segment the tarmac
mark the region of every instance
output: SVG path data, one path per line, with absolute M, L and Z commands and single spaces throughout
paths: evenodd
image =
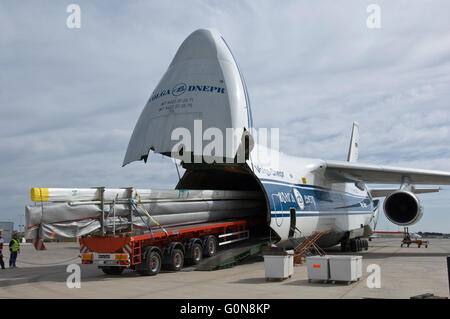
M 429 293 L 442 297 L 449 297 L 449 287 L 446 258 L 450 253 L 450 239 L 431 239 L 428 248 L 415 246 L 400 248 L 400 238 L 377 238 L 369 242 L 369 250 L 356 253 L 341 253 L 338 247 L 327 250 L 328 255 L 339 254 L 363 256 L 363 277 L 358 281 L 351 284 L 339 283 L 308 282 L 306 265 L 295 265 L 293 277 L 280 281 L 266 281 L 263 257 L 256 256 L 235 267 L 214 271 L 196 271 L 191 267 L 178 272 L 163 272 L 151 277 L 144 277 L 129 269 L 119 276 L 106 275 L 94 265 L 81 265 L 79 255 L 79 246 L 75 243 L 55 243 L 47 244 L 47 251 L 36 251 L 32 245 L 23 243 L 17 261 L 18 268 L 0 270 L 0 298 L 49 298 L 53 299 L 70 298 L 109 298 L 194 299 L 259 299 L 280 299 L 358 299 L 365 298 L 408 299 L 412 296 Z M 67 281 L 71 282 L 72 273 L 66 270 L 70 264 L 79 264 L 81 272 L 80 288 L 68 288 Z M 378 265 L 380 270 L 380 288 L 369 288 L 373 273 L 366 270 L 373 268 L 372 264 Z M 7 268 L 9 259 L 9 250 L 4 248 L 4 260 Z

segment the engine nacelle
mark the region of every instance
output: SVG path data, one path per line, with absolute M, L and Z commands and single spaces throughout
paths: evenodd
M 419 200 L 416 195 L 411 192 L 402 190 L 397 190 L 399 191 L 394 192 L 387 197 L 384 202 L 384 207 L 385 217 L 393 223 L 400 226 L 409 226 L 414 224 L 418 222 L 421 218 L 423 214 L 423 209 Z

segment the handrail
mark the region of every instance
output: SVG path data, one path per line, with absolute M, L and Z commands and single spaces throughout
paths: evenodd
M 326 256 L 327 254 L 317 245 L 315 243 L 319 238 L 326 234 L 326 232 L 315 232 L 310 236 L 306 238 L 305 239 L 300 246 L 296 249 L 294 253 L 296 258 L 295 259 L 296 263 L 301 263 L 302 263 L 301 259 L 304 254 L 305 254 L 306 250 L 310 248 L 311 247 L 315 249 L 315 250 L 319 255 Z M 298 262 L 297 262 L 298 258 L 299 257 L 300 257 L 300 261 Z

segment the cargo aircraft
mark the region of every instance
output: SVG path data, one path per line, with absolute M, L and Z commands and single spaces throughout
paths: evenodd
M 340 244 L 343 251 L 349 250 L 358 251 L 364 246 L 377 222 L 380 206 L 379 198 L 385 197 L 384 212 L 388 220 L 397 225 L 406 227 L 417 223 L 423 215 L 423 208 L 416 194 L 440 191 L 440 188 L 421 188 L 416 185 L 450 185 L 450 172 L 403 168 L 359 163 L 358 158 L 359 125 L 354 123 L 346 162 L 340 161 L 293 157 L 258 144 L 255 138 L 250 101 L 244 79 L 229 46 L 220 33 L 213 29 L 199 29 L 188 36 L 179 48 L 165 73 L 144 108 L 133 131 L 124 160 L 123 165 L 140 160 L 146 161 L 150 150 L 179 160 L 185 171 L 177 184 L 176 189 L 204 189 L 257 190 L 263 194 L 266 210 L 261 212 L 273 236 L 282 247 L 294 246 L 295 242 L 319 232 L 324 234 L 317 243 L 323 248 Z M 227 137 L 227 149 L 222 152 L 217 149 L 206 156 L 203 152 L 217 134 L 217 130 Z M 366 184 L 399 184 L 394 188 L 370 188 Z M 180 132 L 192 133 L 197 141 L 180 140 Z M 200 142 L 195 135 L 201 120 Z M 227 135 L 227 129 L 233 129 L 235 134 Z M 262 151 L 269 156 L 257 156 Z

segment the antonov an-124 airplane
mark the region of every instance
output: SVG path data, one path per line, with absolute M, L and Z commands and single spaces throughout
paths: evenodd
M 415 185 L 450 185 L 450 172 L 435 171 L 364 164 L 358 162 L 358 124 L 354 122 L 347 161 L 336 161 L 295 157 L 286 155 L 275 150 L 270 152 L 255 139 L 250 102 L 244 79 L 228 44 L 218 31 L 210 29 L 199 29 L 188 36 L 179 48 L 169 67 L 152 94 L 139 118 L 129 143 L 123 164 L 141 160 L 147 161 L 149 150 L 177 159 L 186 170 L 177 185 L 176 189 L 210 189 L 257 190 L 262 193 L 266 204 L 266 211 L 262 212 L 273 235 L 281 246 L 292 246 L 295 241 L 319 232 L 325 233 L 317 243 L 323 248 L 340 244 L 342 249 L 357 251 L 366 244 L 365 239 L 369 237 L 377 221 L 380 203 L 376 198 L 385 197 L 383 209 L 388 220 L 399 226 L 409 226 L 418 222 L 424 212 L 416 193 L 437 192 L 441 188 L 420 188 Z M 230 128 L 238 132 L 227 136 L 226 142 L 214 145 L 228 149 L 205 154 L 204 150 L 209 147 L 214 135 L 218 139 L 217 128 L 225 138 Z M 366 184 L 399 184 L 397 188 L 370 189 Z M 180 140 L 180 136 L 187 132 L 193 135 L 193 140 Z M 271 156 L 258 156 L 262 150 Z M 273 105 L 275 117 L 277 105 Z

